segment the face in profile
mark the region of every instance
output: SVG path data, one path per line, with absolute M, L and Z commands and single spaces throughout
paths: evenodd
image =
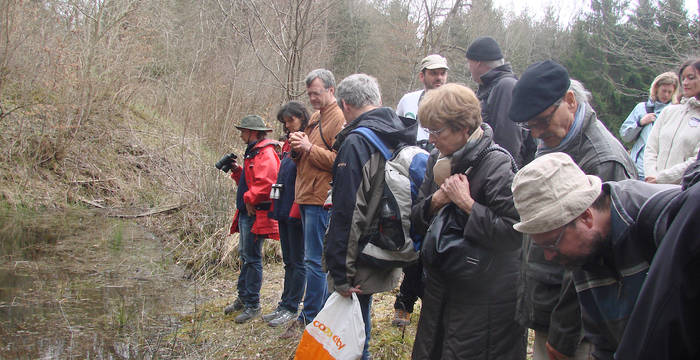
M 560 264 L 568 268 L 574 268 L 582 266 L 598 256 L 605 242 L 606 237 L 594 228 L 589 228 L 583 224 L 578 219 L 574 223 L 542 234 L 532 234 L 531 237 L 535 246 L 542 248 L 546 260 Z
M 688 98 L 693 97 L 700 98 L 700 77 L 697 70 L 693 65 L 689 65 L 683 70 L 682 74 L 681 79 L 683 90 L 683 95 Z

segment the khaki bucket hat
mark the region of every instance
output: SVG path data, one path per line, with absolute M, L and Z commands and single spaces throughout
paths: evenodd
M 273 131 L 273 129 L 269 128 L 265 122 L 263 118 L 257 115 L 247 115 L 240 121 L 239 125 L 234 126 L 239 129 L 245 129 L 257 131 Z
M 593 204 L 601 192 L 602 180 L 596 176 L 585 174 L 574 162 L 569 155 L 562 153 L 552 153 L 537 158 L 523 168 L 515 175 L 512 185 L 512 190 L 516 209 L 520 215 L 521 221 L 513 226 L 517 231 L 528 234 L 538 234 L 560 228 L 574 220 Z

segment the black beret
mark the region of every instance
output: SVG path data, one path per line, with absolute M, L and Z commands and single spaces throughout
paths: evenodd
M 531 64 L 522 75 L 513 89 L 511 106 L 509 112 L 510 119 L 515 122 L 526 122 L 545 110 L 559 99 L 563 98 L 570 86 L 570 80 L 568 72 L 563 66 L 551 60 L 548 60 Z
M 499 44 L 491 37 L 485 35 L 474 40 L 469 46 L 466 53 L 466 58 L 475 61 L 489 61 L 501 59 L 503 58 Z

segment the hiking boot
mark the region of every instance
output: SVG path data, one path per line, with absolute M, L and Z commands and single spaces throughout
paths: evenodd
M 302 334 L 305 327 L 303 320 L 297 320 L 293 322 L 292 322 L 285 332 L 281 335 L 280 336 L 281 339 L 285 339 L 300 338 Z
M 271 327 L 277 327 L 288 323 L 289 321 L 294 320 L 297 316 L 298 315 L 294 312 L 289 311 L 285 309 L 281 309 L 280 313 L 279 313 L 278 317 L 272 319 L 267 323 Z
M 258 316 L 259 315 L 261 311 L 261 307 L 259 306 L 255 308 L 249 307 L 245 308 L 243 312 L 240 314 L 234 319 L 236 323 L 241 324 L 246 322 L 253 318 Z
M 400 309 L 395 309 L 394 320 L 393 318 L 392 324 L 393 326 L 400 327 L 404 327 L 410 324 L 410 320 L 411 314 L 408 312 L 404 310 Z
M 224 308 L 224 314 L 227 315 L 233 312 L 242 310 L 244 308 L 244 304 L 242 302 L 239 298 L 236 298 L 234 302 Z
M 287 311 L 280 307 L 277 307 L 273 312 L 263 315 L 262 316 L 262 320 L 266 322 L 268 322 L 277 318 L 285 311 Z

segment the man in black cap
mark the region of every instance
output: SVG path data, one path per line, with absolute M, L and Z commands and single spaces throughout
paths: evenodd
M 520 126 L 508 120 L 508 112 L 512 98 L 512 90 L 516 83 L 517 79 L 510 64 L 505 62 L 500 47 L 492 37 L 482 36 L 474 40 L 469 46 L 466 53 L 469 70 L 473 80 L 479 84 L 477 96 L 481 103 L 483 121 L 493 129 L 495 142 L 510 152 L 520 168 L 534 157 L 534 142 Z
M 568 71 L 558 63 L 550 60 L 533 64 L 524 72 L 514 88 L 509 116 L 512 121 L 523 124 L 539 142 L 536 157 L 555 152 L 567 153 L 587 175 L 596 175 L 604 181 L 617 181 L 627 179 L 636 179 L 636 169 L 628 154 L 620 143 L 597 118 L 595 112 L 588 103 L 590 95 L 579 81 L 570 79 Z M 523 258 L 519 288 L 517 317 L 521 324 L 535 330 L 534 359 L 562 359 L 570 356 L 576 359 L 588 359 L 590 350 L 587 342 L 581 340 L 581 316 L 571 276 L 562 266 L 546 261 L 542 249 L 532 246 L 530 238 L 526 237 L 523 246 Z

